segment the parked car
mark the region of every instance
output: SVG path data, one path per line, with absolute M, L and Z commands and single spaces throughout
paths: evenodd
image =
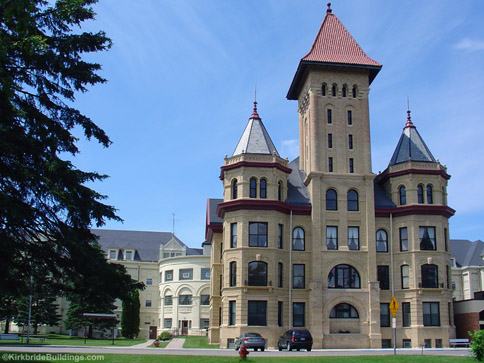
M 235 343 L 235 350 L 239 350 L 242 345 L 244 345 L 248 349 L 252 348 L 255 352 L 259 349 L 264 352 L 266 345 L 266 340 L 258 333 L 250 332 L 246 332 L 248 333 L 243 333 L 240 337 L 236 338 Z
M 309 331 L 304 329 L 297 330 L 289 330 L 285 332 L 283 336 L 281 336 L 278 342 L 278 347 L 279 351 L 286 349 L 290 351 L 294 349 L 298 351 L 301 349 L 306 349 L 307 351 L 311 351 L 313 343 L 312 337 Z

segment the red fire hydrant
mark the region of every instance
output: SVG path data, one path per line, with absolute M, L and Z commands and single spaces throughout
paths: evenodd
M 246 345 L 242 345 L 239 350 L 239 353 L 241 360 L 246 360 L 247 356 L 249 353 L 249 352 L 245 346 Z

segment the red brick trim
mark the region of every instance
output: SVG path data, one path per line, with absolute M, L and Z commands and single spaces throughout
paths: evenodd
M 259 162 L 241 161 L 234 164 L 226 165 L 221 167 L 220 181 L 221 180 L 223 180 L 225 171 L 241 167 L 246 167 L 267 168 L 275 168 L 289 174 L 292 172 L 292 169 L 275 162 L 269 163 Z
M 378 182 L 382 183 L 386 182 L 389 178 L 396 177 L 404 175 L 413 174 L 435 175 L 439 175 L 443 177 L 444 179 L 448 180 L 452 177 L 444 171 L 442 170 L 435 170 L 417 169 L 411 168 L 413 169 L 407 169 L 399 171 L 389 173 L 383 176 L 383 178 Z
M 429 205 L 412 205 L 408 206 L 393 208 L 375 208 L 375 217 L 387 217 L 391 214 L 395 217 L 410 215 L 440 215 L 449 218 L 455 214 L 455 210 L 447 206 Z
M 312 206 L 296 206 L 287 204 L 283 202 L 279 201 L 269 200 L 271 201 L 263 200 L 256 200 L 239 199 L 220 203 L 218 204 L 217 211 L 217 215 L 223 219 L 225 213 L 238 210 L 267 210 L 276 211 L 287 214 L 290 214 L 291 210 L 295 215 L 311 215 Z

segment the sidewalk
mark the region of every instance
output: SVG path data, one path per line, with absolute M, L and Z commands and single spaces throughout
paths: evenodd
M 165 348 L 166 349 L 182 349 L 185 341 L 185 338 L 173 338 L 168 344 Z
M 153 345 L 154 339 L 149 339 L 144 343 L 137 344 L 129 347 L 134 348 L 145 348 L 151 345 L 152 343 Z

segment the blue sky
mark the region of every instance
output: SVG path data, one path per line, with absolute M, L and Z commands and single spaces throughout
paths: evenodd
M 222 197 L 222 183 L 218 178 L 225 154 L 232 154 L 250 115 L 256 86 L 259 113 L 280 155 L 292 159 L 298 156 L 298 126 L 297 101 L 287 101 L 286 95 L 300 59 L 309 51 L 326 12 L 326 2 L 318 0 L 203 0 L 102 0 L 95 7 L 98 19 L 85 25 L 86 30 L 104 30 L 114 43 L 110 51 L 85 57 L 103 64 L 102 75 L 109 81 L 77 97 L 77 107 L 106 131 L 114 143 L 107 150 L 94 142 L 79 140 L 81 152 L 73 162 L 81 169 L 108 174 L 110 178 L 92 187 L 110 198 L 106 202 L 115 206 L 125 223 L 109 222 L 103 228 L 156 231 L 172 231 L 172 213 L 176 214 L 175 233 L 189 246 L 199 248 L 204 239 L 206 199 Z M 414 124 L 435 157 L 449 168 L 448 202 L 457 212 L 450 220 L 450 238 L 484 239 L 484 142 L 483 109 L 484 99 L 484 0 L 453 0 L 419 1 L 353 0 L 349 1 L 333 1 L 333 11 L 369 56 L 384 65 L 371 86 L 370 102 L 373 172 L 378 173 L 386 168 L 405 124 L 408 95 Z

